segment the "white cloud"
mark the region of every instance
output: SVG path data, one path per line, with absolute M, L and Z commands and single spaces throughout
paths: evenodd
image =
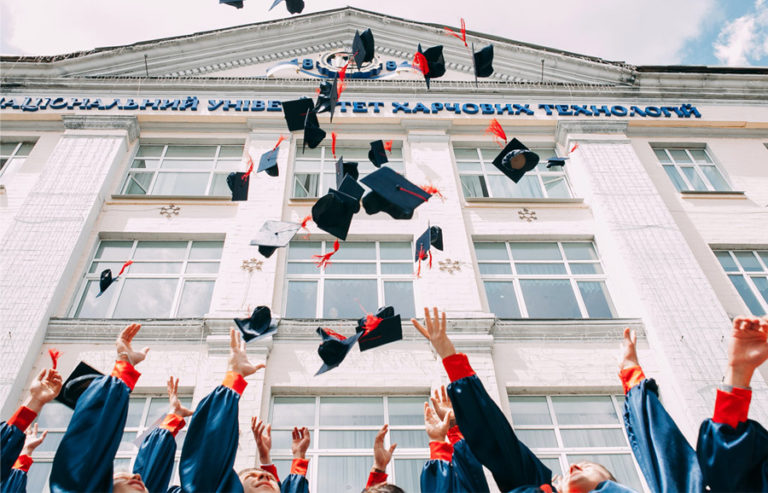
M 730 66 L 747 66 L 760 59 L 768 54 L 768 4 L 763 0 L 756 0 L 754 11 L 726 23 L 721 30 L 713 46 L 715 56 L 724 64 Z
M 480 8 L 474 8 L 465 2 L 428 0 L 396 0 L 375 4 L 358 0 L 306 0 L 305 14 L 350 5 L 408 19 L 457 26 L 461 17 L 465 17 L 468 29 L 521 41 L 578 53 L 637 64 L 680 64 L 682 48 L 687 41 L 699 35 L 703 24 L 713 11 L 716 0 L 647 0 L 640 2 L 629 0 L 592 0 L 588 2 L 575 2 L 571 0 L 485 0 L 476 3 Z M 211 0 L 77 0 L 57 1 L 33 0 L 0 0 L 3 22 L 1 38 L 0 52 L 32 55 L 59 54 L 102 46 L 119 45 L 268 20 L 288 16 L 283 3 L 270 12 L 266 11 L 273 0 L 245 0 L 245 8 L 238 10 Z

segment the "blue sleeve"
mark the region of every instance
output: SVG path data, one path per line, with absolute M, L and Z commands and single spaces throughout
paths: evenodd
M 134 464 L 133 472 L 140 474 L 143 482 L 150 493 L 165 493 L 168 489 L 173 470 L 174 458 L 177 448 L 174 435 L 169 431 L 161 428 L 156 428 L 143 440 Z
M 0 425 L 0 481 L 4 481 L 11 474 L 13 465 L 20 454 L 24 444 L 25 438 L 25 433 L 15 426 L 2 422 Z
M 521 486 L 551 484 L 551 471 L 521 442 L 517 438 L 510 424 L 503 413 L 487 393 L 476 374 L 452 382 L 448 387 L 448 394 L 452 402 L 457 423 L 469 447 L 479 462 L 491 471 L 498 486 L 503 491 L 508 491 Z
M 281 493 L 309 493 L 309 484 L 305 476 L 300 474 L 289 474 L 285 480 L 281 484 Z
M 0 486 L 0 492 L 5 493 L 15 493 L 26 492 L 27 482 L 27 472 L 20 469 L 11 469 L 11 470 L 8 476 L 4 477 Z
M 224 492 L 241 493 L 243 488 L 236 473 L 233 469 L 238 443 L 238 424 L 239 394 L 228 387 L 218 386 L 214 391 L 203 399 L 197 407 L 192 417 L 182 449 L 180 467 L 181 487 L 185 493 L 204 492 Z
M 81 491 L 97 491 L 108 492 L 112 491 L 113 461 L 119 446 L 127 416 L 130 390 L 121 379 L 111 376 L 104 376 L 95 379 L 78 400 L 74 413 L 55 455 L 50 476 L 50 488 L 52 493 Z
M 647 378 L 629 390 L 626 396 L 624 411 L 624 424 L 633 453 L 652 492 L 653 491 L 701 492 L 703 488 L 702 475 L 695 452 L 680 431 L 659 400 L 655 381 Z
M 454 443 L 454 450 L 452 462 L 456 477 L 456 481 L 462 490 L 471 493 L 485 493 L 489 492 L 489 488 L 482 466 L 472 452 L 464 439 Z
M 428 459 L 423 468 L 420 479 L 420 487 L 422 493 L 454 493 L 456 480 L 455 473 L 451 464 L 445 460 L 437 459 Z
M 750 420 L 741 423 L 735 428 L 727 424 L 716 423 L 709 419 L 701 424 L 697 449 L 698 458 L 703 472 L 705 484 L 713 491 L 768 491 L 768 432 L 757 422 Z

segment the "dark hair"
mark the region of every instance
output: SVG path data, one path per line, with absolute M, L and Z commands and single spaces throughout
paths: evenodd
M 362 493 L 406 493 L 403 489 L 393 484 L 385 483 L 374 485 L 363 490 Z

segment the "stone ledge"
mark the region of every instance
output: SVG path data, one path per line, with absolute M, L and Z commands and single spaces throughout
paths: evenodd
M 96 130 L 100 131 L 109 130 L 122 130 L 126 131 L 128 140 L 130 142 L 138 138 L 140 132 L 137 117 L 124 115 L 69 115 L 65 114 L 61 117 L 66 130 Z
M 612 341 L 617 343 L 621 340 L 624 328 L 629 327 L 636 331 L 639 338 L 645 338 L 645 332 L 644 325 L 641 319 L 595 319 L 573 320 L 497 320 L 494 326 L 493 334 L 495 341 L 529 340 L 534 341 Z

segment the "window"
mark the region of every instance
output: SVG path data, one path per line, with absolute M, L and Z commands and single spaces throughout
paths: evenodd
M 131 471 L 140 444 L 146 434 L 168 414 L 168 396 L 152 396 L 130 395 L 128 413 L 121 442 L 114 461 L 115 472 L 122 471 Z M 49 430 L 46 439 L 35 451 L 33 455 L 34 462 L 30 469 L 28 477 L 28 491 L 48 491 L 48 479 L 55 453 L 62 439 L 73 413 L 71 409 L 55 400 L 44 406 L 37 420 L 40 430 Z M 176 437 L 177 449 L 172 484 L 179 484 L 178 467 L 182 444 L 189 424 L 189 418 L 186 426 Z M 179 398 L 183 406 L 192 409 L 192 396 L 180 394 Z
M 290 469 L 291 457 L 291 431 L 294 426 L 310 428 L 311 444 L 306 457 L 311 460 L 308 475 L 310 490 L 325 493 L 363 490 L 373 464 L 372 446 L 376 435 L 382 425 L 389 424 L 389 431 L 385 439 L 385 448 L 394 442 L 398 445 L 388 469 L 389 481 L 398 485 L 406 491 L 419 491 L 421 469 L 429 456 L 428 438 L 424 429 L 423 406 L 427 396 L 395 397 L 299 397 L 275 396 L 273 400 L 270 414 L 273 444 L 272 457 L 281 478 L 286 477 Z
M 324 195 L 329 188 L 336 188 L 335 167 L 336 161 L 343 156 L 345 161 L 358 162 L 359 180 L 377 169 L 368 159 L 368 148 L 343 147 L 337 146 L 336 159 L 332 154 L 331 146 L 319 146 L 314 149 L 307 148 L 305 153 L 301 153 L 299 144 L 295 161 L 292 198 L 315 198 Z M 391 154 L 387 152 L 389 161 L 386 165 L 399 173 L 404 174 L 404 165 L 402 157 L 402 148 L 395 147 L 398 142 L 394 142 Z
M 459 171 L 462 188 L 465 198 L 478 198 L 482 197 L 501 198 L 568 198 L 572 197 L 563 166 L 546 167 L 546 159 L 555 155 L 554 148 L 540 149 L 531 149 L 541 157 L 539 165 L 531 171 L 527 172 L 517 184 L 512 181 L 491 163 L 501 150 L 490 148 L 455 148 L 454 153 Z
M 755 251 L 745 250 L 730 251 L 726 250 L 719 250 L 714 252 L 720 263 L 731 281 L 754 316 L 761 316 L 768 313 L 768 250 Z
M 596 250 L 592 242 L 476 242 L 475 247 L 479 269 L 485 288 L 490 310 L 500 318 L 614 318 L 615 313 L 605 284 L 603 270 Z
M 716 166 L 707 151 L 703 148 L 654 148 L 655 153 L 661 164 L 678 191 L 732 191 L 730 186 Z
M 231 194 L 226 182 L 227 175 L 233 171 L 242 171 L 243 145 L 158 145 L 140 144 L 122 189 L 122 193 L 128 195 L 180 195 L 203 196 L 227 196 Z
M 405 321 L 415 315 L 413 288 L 413 252 L 411 242 L 344 242 L 340 249 L 331 259 L 331 263 L 323 270 L 317 267 L 313 255 L 326 253 L 332 250 L 333 241 L 292 241 L 288 248 L 287 286 L 285 316 L 289 318 L 341 318 L 358 319 L 369 313 L 374 313 L 378 306 L 392 305 Z
M 2 175 L 4 171 L 8 169 L 13 165 L 22 165 L 34 146 L 34 143 L 28 142 L 4 142 L 0 144 L 0 175 Z
M 573 463 L 588 461 L 599 463 L 608 468 L 619 482 L 637 491 L 643 491 L 637 467 L 634 462 L 622 422 L 624 395 L 549 395 L 543 396 L 521 395 L 509 395 L 509 403 L 513 426 L 517 435 L 554 474 L 561 474 Z
M 208 312 L 223 246 L 223 241 L 159 241 L 105 240 L 100 242 L 89 268 L 73 316 L 81 318 L 189 318 L 200 317 Z M 129 260 L 133 260 L 118 281 L 114 283 L 98 298 L 100 273 L 107 268 L 112 270 L 113 278 L 117 276 L 123 264 Z

